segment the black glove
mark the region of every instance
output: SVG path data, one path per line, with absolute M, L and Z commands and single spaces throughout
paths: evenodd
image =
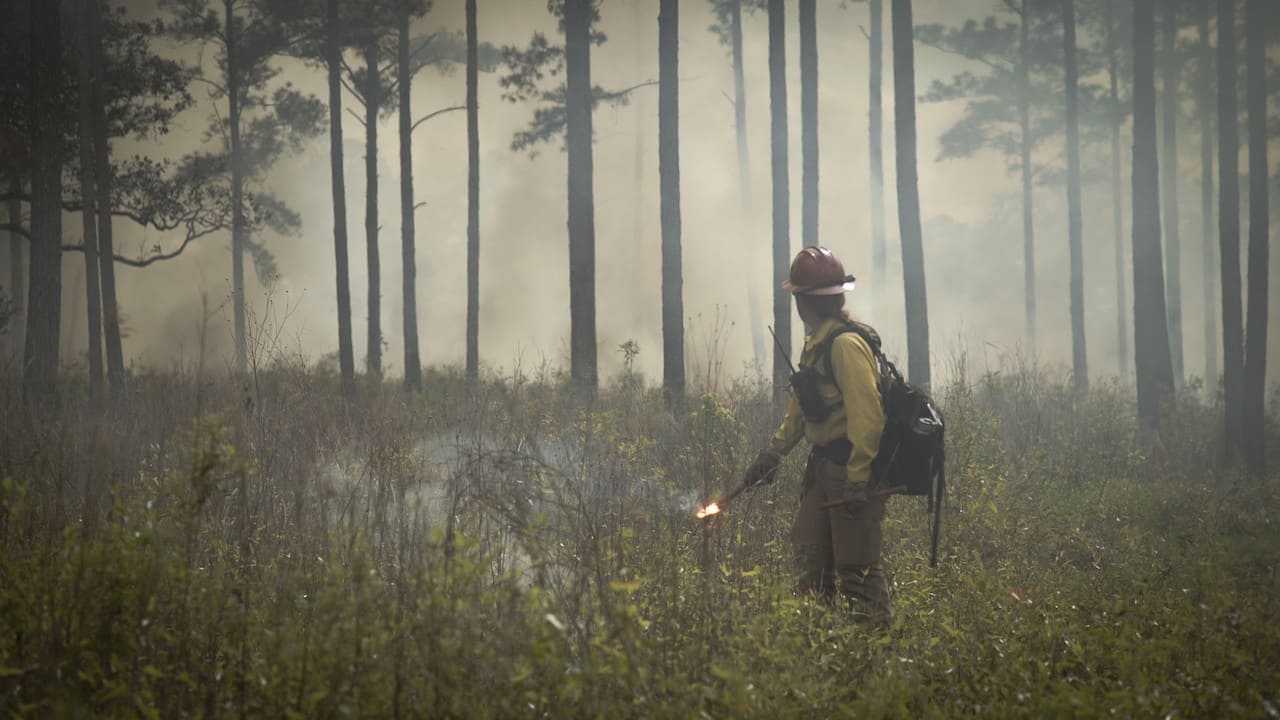
M 744 484 L 749 487 L 770 484 L 776 477 L 778 468 L 781 461 L 781 455 L 771 450 L 765 449 L 760 452 L 744 474 Z

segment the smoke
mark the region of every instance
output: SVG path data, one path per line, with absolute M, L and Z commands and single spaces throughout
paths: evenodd
M 724 372 L 737 376 L 753 361 L 747 284 L 755 285 L 765 302 L 760 317 L 770 318 L 770 175 L 766 19 L 763 12 L 744 16 L 746 84 L 752 194 L 749 212 L 740 203 L 729 54 L 710 31 L 710 3 L 685 0 L 680 15 L 681 149 L 685 307 L 690 331 L 723 315 Z M 567 366 L 569 324 L 565 157 L 558 141 L 540 148 L 535 158 L 509 149 L 511 138 L 532 117 L 533 107 L 504 102 L 496 73 L 480 74 L 481 210 L 480 350 L 482 365 L 505 374 L 542 365 Z M 971 370 L 1023 351 L 1021 239 L 1017 178 L 994 153 L 937 163 L 939 137 L 963 112 L 959 102 L 917 106 L 920 188 L 935 368 L 945 371 L 952 354 L 969 353 Z M 877 324 L 890 353 L 906 360 L 894 187 L 892 65 L 886 9 L 885 175 L 889 265 L 886 278 L 870 275 L 866 6 L 823 3 L 819 6 L 821 238 L 859 279 L 850 309 Z M 603 378 L 622 369 L 621 343 L 634 339 L 641 349 L 634 366 L 652 380 L 660 378 L 661 356 L 656 86 L 634 90 L 628 107 L 600 106 L 595 115 L 595 190 L 599 358 Z M 454 111 L 424 123 L 414 134 L 419 319 L 423 362 L 461 365 L 465 351 L 466 138 L 464 113 Z M 259 237 L 276 256 L 282 276 L 268 289 L 249 276 L 247 295 L 258 321 L 286 322 L 288 343 L 313 361 L 337 351 L 337 328 L 327 136 L 271 170 L 268 186 L 304 217 L 298 237 Z M 120 299 L 131 331 L 125 349 L 132 361 L 163 366 L 203 345 L 215 367 L 230 355 L 230 238 L 212 235 L 178 259 L 142 270 L 119 267 Z M 1070 362 L 1070 335 L 1067 305 L 1065 191 L 1053 186 L 1036 189 L 1039 359 L 1054 366 Z M 1115 284 L 1109 191 L 1106 181 L 1085 186 L 1086 312 L 1091 371 L 1097 376 L 1116 373 Z M 592 50 L 592 81 L 610 89 L 657 79 L 657 1 L 610 2 L 601 10 L 606 43 Z M 395 117 L 379 124 L 380 234 L 385 368 L 393 375 L 402 372 L 399 172 Z M 359 369 L 366 352 L 363 127 L 348 114 L 344 122 L 354 345 Z M 1198 210 L 1195 168 L 1185 167 L 1182 197 L 1185 351 L 1188 376 L 1202 371 Z M 481 39 L 499 45 L 524 45 L 534 30 L 557 33 L 543 1 L 480 2 Z M 790 7 L 787 37 L 793 252 L 799 249 L 800 187 L 798 42 L 795 11 Z M 197 103 L 160 142 L 117 142 L 114 153 L 177 156 L 201 145 L 211 106 L 197 88 Z M 465 101 L 464 75 L 425 69 L 414 79 L 414 117 Z M 916 2 L 916 22 L 954 22 L 991 13 L 995 3 Z M 919 45 L 916 49 L 917 89 L 954 74 L 963 61 Z M 440 0 L 414 31 L 463 28 L 462 0 Z M 325 98 L 324 72 L 297 62 L 283 62 L 281 79 Z M 121 221 L 115 230 L 122 253 L 174 241 Z M 65 340 L 69 355 L 83 353 L 83 320 Z M 143 17 L 156 14 L 154 0 L 136 0 L 129 11 Z M 887 302 L 870 315 L 869 297 L 881 285 Z M 82 291 L 68 286 L 68 304 L 69 311 L 83 306 Z M 1102 146 L 1087 146 L 1084 153 L 1101 163 Z M 1049 140 L 1046 158 L 1060 154 L 1060 142 Z M 193 49 L 168 47 L 165 51 L 193 58 Z M 1182 131 L 1180 141 L 1197 144 L 1196 133 Z M 78 256 L 66 260 L 70 286 Z

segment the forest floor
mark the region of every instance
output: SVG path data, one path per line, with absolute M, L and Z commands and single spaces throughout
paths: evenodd
M 24 418 L 13 380 L 0 385 L 0 710 L 4 717 L 938 717 L 1278 717 L 1280 702 L 1280 475 L 1252 478 L 1220 467 L 1220 411 L 1185 394 L 1167 413 L 1160 441 L 1139 440 L 1129 390 L 1099 383 L 1082 399 L 1051 376 L 1017 369 L 952 384 L 937 393 L 948 415 L 949 480 L 939 564 L 930 569 L 924 500 L 895 498 L 886 521 L 886 563 L 894 581 L 895 619 L 886 631 L 854 624 L 843 611 L 792 593 L 787 531 L 797 500 L 803 452 L 787 458 L 779 482 L 744 496 L 709 530 L 692 517 L 695 507 L 733 484 L 779 418 L 759 382 L 724 383 L 672 413 L 638 377 L 628 375 L 608 386 L 590 411 L 575 403 L 557 375 L 488 378 L 472 400 L 455 372 L 432 371 L 420 396 L 364 379 L 358 401 L 343 404 L 331 368 L 282 363 L 239 380 L 200 378 L 186 368 L 135 373 L 127 396 L 103 413 L 73 402 L 33 423 Z

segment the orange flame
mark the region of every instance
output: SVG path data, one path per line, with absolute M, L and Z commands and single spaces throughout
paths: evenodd
M 717 514 L 721 512 L 721 508 L 717 503 L 713 502 L 708 505 L 700 509 L 696 513 L 696 518 L 702 519 Z

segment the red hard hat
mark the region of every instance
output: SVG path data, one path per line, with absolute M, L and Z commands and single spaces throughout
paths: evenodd
M 791 265 L 788 280 L 782 283 L 782 288 L 794 294 L 825 295 L 835 295 L 854 290 L 855 278 L 851 275 L 847 275 L 840 260 L 825 247 L 812 246 L 805 248 L 797 254 Z

